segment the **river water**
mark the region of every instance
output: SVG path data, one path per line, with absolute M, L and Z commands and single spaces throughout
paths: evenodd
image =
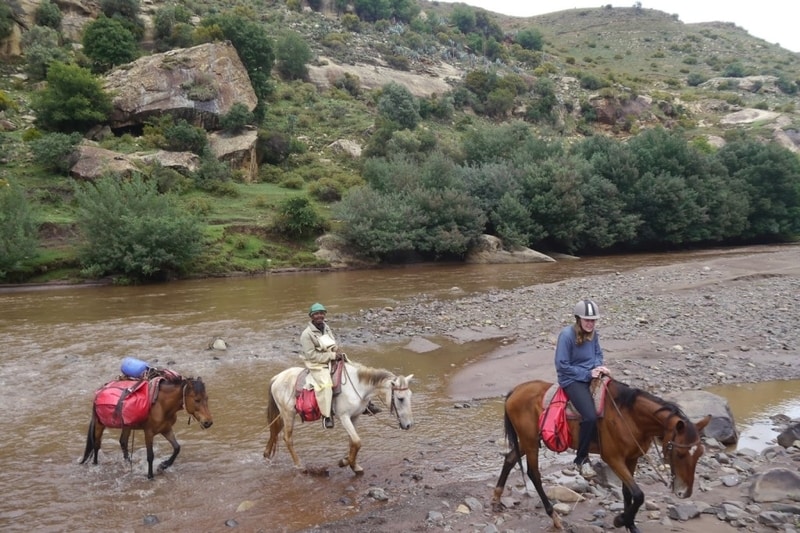
M 454 401 L 447 396 L 447 380 L 453 368 L 496 348 L 491 340 L 453 347 L 444 341 L 434 356 L 412 353 L 398 345 L 385 344 L 378 350 L 345 342 L 349 355 L 363 364 L 415 376 L 413 404 L 416 426 L 407 433 L 396 428 L 387 412 L 358 422 L 363 445 L 359 459 L 367 474 L 358 478 L 334 465 L 346 449 L 346 436 L 339 426 L 325 433 L 318 424 L 302 424 L 295 433 L 295 444 L 302 461 L 329 470 L 324 478 L 296 472 L 283 446 L 270 462 L 261 457 L 268 435 L 265 416 L 267 382 L 271 376 L 297 361 L 299 352 L 291 347 L 305 324 L 308 305 L 316 300 L 325 303 L 335 329 L 337 313 L 356 313 L 359 309 L 387 307 L 420 295 L 441 299 L 472 293 L 552 282 L 571 277 L 667 264 L 715 251 L 611 257 L 528 265 L 426 265 L 348 272 L 278 274 L 259 277 L 197 280 L 139 287 L 5 288 L 0 293 L 0 403 L 5 420 L 0 438 L 0 531 L 227 531 L 234 522 L 244 531 L 296 531 L 382 505 L 364 494 L 374 485 L 390 492 L 394 486 L 413 486 L 421 480 L 481 478 L 500 467 L 503 448 L 501 399 L 454 413 Z M 183 449 L 172 468 L 148 481 L 142 434 L 134 431 L 132 463 L 123 462 L 116 429 L 106 431 L 98 466 L 77 464 L 83 452 L 94 389 L 117 376 L 124 357 L 135 357 L 189 376 L 202 376 L 209 392 L 214 426 L 204 431 L 183 413 L 174 429 Z M 160 435 L 155 444 L 156 464 L 168 456 L 172 448 Z M 470 427 L 496 426 L 496 437 L 488 441 L 471 433 Z M 230 343 L 227 352 L 206 349 L 215 336 Z M 432 470 L 419 467 L 422 458 L 438 466 Z M 771 403 L 798 396 L 795 388 Z M 776 394 L 768 386 L 757 395 Z

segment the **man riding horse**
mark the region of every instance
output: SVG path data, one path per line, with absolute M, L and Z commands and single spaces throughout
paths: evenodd
M 309 370 L 318 405 L 323 418 L 323 424 L 325 428 L 329 429 L 334 427 L 331 409 L 333 394 L 333 385 L 331 374 L 334 361 L 346 357 L 338 345 L 331 328 L 325 321 L 327 310 L 321 303 L 314 303 L 309 310 L 310 322 L 301 334 L 300 340 L 305 367 Z M 381 411 L 377 407 L 370 403 L 364 413 L 369 415 Z

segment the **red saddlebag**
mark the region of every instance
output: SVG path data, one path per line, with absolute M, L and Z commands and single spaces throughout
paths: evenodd
M 106 427 L 113 428 L 131 427 L 143 423 L 149 415 L 149 407 L 148 382 L 144 380 L 123 380 L 108 382 L 96 392 L 94 406 L 98 420 Z

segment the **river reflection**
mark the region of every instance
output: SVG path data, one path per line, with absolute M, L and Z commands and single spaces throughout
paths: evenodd
M 394 488 L 444 480 L 495 478 L 504 448 L 501 398 L 456 409 L 447 392 L 448 379 L 462 366 L 495 348 L 491 341 L 454 346 L 443 339 L 435 352 L 420 354 L 389 344 L 378 351 L 357 345 L 346 347 L 352 358 L 367 365 L 415 376 L 413 405 L 416 425 L 410 432 L 400 431 L 387 412 L 360 420 L 362 479 L 334 466 L 346 447 L 346 436 L 340 427 L 325 433 L 318 424 L 302 424 L 294 438 L 302 461 L 329 466 L 329 477 L 318 478 L 296 473 L 282 445 L 272 462 L 261 457 L 268 434 L 265 421 L 266 389 L 269 377 L 298 360 L 297 350 L 282 351 L 279 347 L 298 337 L 307 319 L 304 311 L 312 301 L 325 302 L 335 328 L 337 314 L 397 304 L 409 298 L 452 298 L 471 293 L 558 281 L 570 277 L 667 264 L 728 251 L 593 258 L 534 265 L 423 265 L 366 271 L 269 275 L 253 278 L 199 280 L 140 287 L 67 287 L 55 289 L 6 289 L 0 293 L 0 402 L 5 421 L 0 437 L 0 531 L 227 531 L 226 520 L 235 520 L 244 531 L 295 531 L 383 505 L 364 495 L 375 484 L 391 493 Z M 123 463 L 115 430 L 106 432 L 98 466 L 76 464 L 83 453 L 94 389 L 117 376 L 123 357 L 135 357 L 192 376 L 202 376 L 209 393 L 214 426 L 204 431 L 181 415 L 174 429 L 183 448 L 173 468 L 147 481 L 142 433 L 135 432 L 132 464 Z M 206 346 L 218 335 L 230 343 L 228 352 L 209 351 Z M 156 462 L 170 453 L 168 442 L 156 437 Z M 490 440 L 471 429 L 492 427 Z M 159 523 L 145 526 L 145 517 L 156 516 Z

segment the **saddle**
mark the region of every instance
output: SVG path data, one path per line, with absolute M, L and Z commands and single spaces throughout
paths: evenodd
M 161 380 L 173 383 L 182 381 L 182 375 L 167 369 L 149 368 L 142 376 L 133 379 L 129 376 L 120 375 L 117 380 L 106 383 L 95 392 L 94 407 L 98 419 L 105 427 L 116 428 L 131 427 L 142 423 L 148 418 L 150 408 L 157 400 Z
M 557 452 L 563 452 L 572 445 L 568 419 L 580 419 L 580 414 L 576 411 L 563 389 L 554 383 L 546 392 L 543 398 L 543 409 L 539 419 L 540 438 L 547 448 Z M 611 378 L 604 376 L 600 379 L 593 379 L 590 387 L 598 416 L 602 418 L 606 387 L 600 385 Z
M 321 419 L 321 414 L 316 397 L 315 391 L 307 387 L 308 378 L 310 374 L 309 369 L 304 369 L 298 375 L 295 384 L 295 408 L 300 417 L 303 422 L 311 422 Z M 344 359 L 338 359 L 334 361 L 331 370 L 331 375 L 333 384 L 332 389 L 334 397 L 341 392 L 342 379 L 342 374 L 344 367 Z
M 599 418 L 603 417 L 604 412 L 605 396 L 607 389 L 605 385 L 611 378 L 604 376 L 599 379 L 593 379 L 590 386 L 597 414 Z M 555 382 L 546 392 L 543 398 L 543 409 L 546 410 L 551 403 L 557 391 L 560 387 Z M 566 409 L 567 419 L 581 419 L 580 415 L 574 407 L 571 402 L 567 402 Z

